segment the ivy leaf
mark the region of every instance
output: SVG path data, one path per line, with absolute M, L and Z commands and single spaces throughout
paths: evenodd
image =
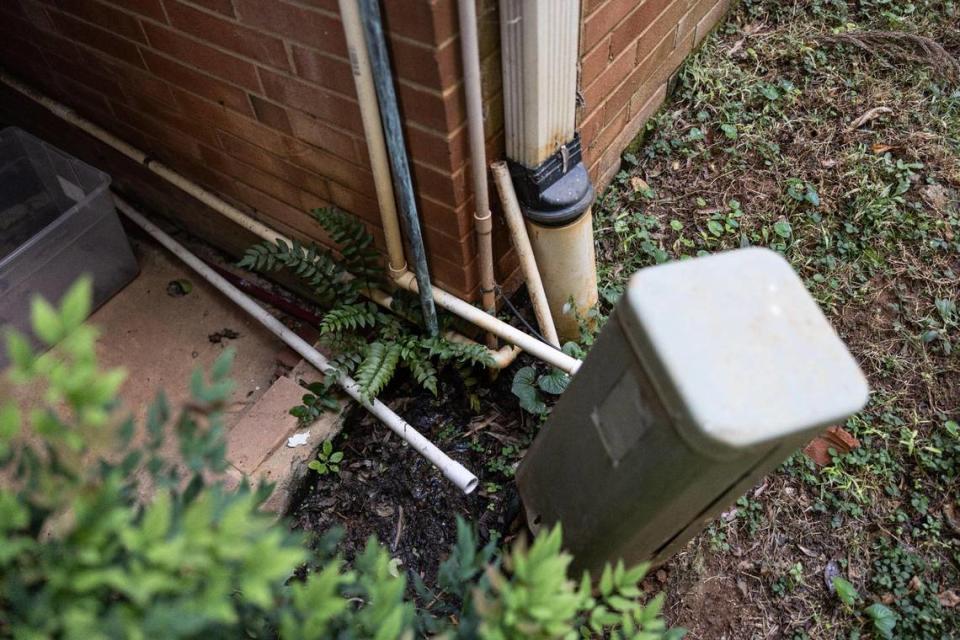
M 721 130 L 728 139 L 733 140 L 737 140 L 738 136 L 738 129 L 736 125 L 732 124 L 723 124 L 719 126 Z
M 519 369 L 513 379 L 511 390 L 514 395 L 519 399 L 521 408 L 533 414 L 540 415 L 546 412 L 546 406 L 539 395 L 535 385 L 537 373 L 535 369 L 530 366 Z
M 885 639 L 889 639 L 893 638 L 893 631 L 896 625 L 896 615 L 891 609 L 880 603 L 876 603 L 864 610 L 865 614 L 872 619 L 874 628 L 879 635 Z
M 859 594 L 853 585 L 847 580 L 838 576 L 836 576 L 831 580 L 837 595 L 843 604 L 849 606 L 853 606 L 859 597 Z
M 559 395 L 563 393 L 569 384 L 569 376 L 560 370 L 554 369 L 548 374 L 539 377 L 537 384 L 540 389 L 545 392 L 554 395 Z
M 791 238 L 792 232 L 792 227 L 789 222 L 785 221 L 779 221 L 773 225 L 773 229 L 776 234 L 782 238 L 787 239 Z

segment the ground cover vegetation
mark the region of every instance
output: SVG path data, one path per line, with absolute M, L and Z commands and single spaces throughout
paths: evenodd
M 867 373 L 873 391 L 868 407 L 844 426 L 861 445 L 819 467 L 799 453 L 743 498 L 657 574 L 669 589 L 667 619 L 690 628 L 690 638 L 954 638 L 960 636 L 960 510 L 957 477 L 960 472 L 960 311 L 960 73 L 960 6 L 950 1 L 743 0 L 680 70 L 671 97 L 624 156 L 622 170 L 597 204 L 596 236 L 601 275 L 601 320 L 610 312 L 631 273 L 652 264 L 745 246 L 765 246 L 782 253 L 794 266 Z

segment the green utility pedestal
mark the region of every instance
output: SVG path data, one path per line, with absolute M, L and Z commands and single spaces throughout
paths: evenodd
M 532 528 L 562 522 L 565 546 L 575 555 L 575 566 L 597 572 L 608 561 L 662 561 L 820 430 L 843 421 L 866 404 L 869 389 L 863 374 L 796 274 L 781 256 L 768 250 L 751 248 L 652 267 L 636 273 L 598 340 L 527 453 L 517 473 L 519 488 Z

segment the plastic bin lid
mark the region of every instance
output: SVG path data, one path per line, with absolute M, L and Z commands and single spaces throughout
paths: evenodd
M 653 379 L 653 383 L 688 443 L 708 455 L 732 454 L 768 442 L 822 428 L 846 419 L 865 405 L 869 391 L 864 375 L 794 271 L 779 254 L 765 249 L 749 248 L 651 267 L 634 275 L 616 312 L 638 356 Z

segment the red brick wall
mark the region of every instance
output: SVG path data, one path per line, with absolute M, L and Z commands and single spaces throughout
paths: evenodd
M 310 208 L 334 204 L 361 217 L 383 245 L 369 162 L 336 0 L 0 0 L 0 65 L 244 209 L 288 234 L 325 239 L 307 214 Z M 383 2 L 400 102 L 432 274 L 438 285 L 474 301 L 479 291 L 467 133 L 455 0 L 389 0 Z M 620 153 L 663 99 L 670 74 L 724 12 L 730 0 L 583 0 L 580 124 L 590 173 L 601 188 L 618 169 Z M 0 89 L 0 114 L 7 123 L 42 131 L 79 157 L 106 162 L 115 182 L 157 210 L 177 213 L 191 229 L 216 240 L 220 217 L 169 195 L 164 185 L 149 186 L 143 171 L 124 167 L 112 153 L 90 158 L 90 140 L 55 126 L 15 96 Z M 503 155 L 503 120 L 497 0 L 477 0 L 488 159 Z M 517 277 L 516 263 L 501 216 L 493 216 L 498 279 L 508 291 Z M 239 234 L 233 229 L 223 231 L 224 245 L 236 251 Z
M 599 188 L 606 186 L 619 169 L 621 152 L 636 136 L 643 125 L 665 99 L 668 80 L 679 65 L 726 13 L 731 0 L 583 0 L 583 18 L 581 34 L 581 88 L 583 103 L 579 116 L 586 163 L 593 179 Z
M 336 0 L 3 0 L 0 4 L 0 62 L 8 70 L 116 134 L 287 233 L 324 239 L 307 214 L 310 208 L 334 204 L 364 218 L 382 246 L 378 212 L 356 96 Z M 455 0 L 411 0 L 383 3 L 431 267 L 437 284 L 471 298 L 478 287 L 467 169 L 465 123 Z M 492 3 L 482 6 L 481 17 L 496 26 Z M 484 56 L 497 56 L 495 39 L 484 40 Z M 32 123 L 12 113 L 6 121 L 30 129 Z M 122 187 L 124 175 L 113 176 Z

